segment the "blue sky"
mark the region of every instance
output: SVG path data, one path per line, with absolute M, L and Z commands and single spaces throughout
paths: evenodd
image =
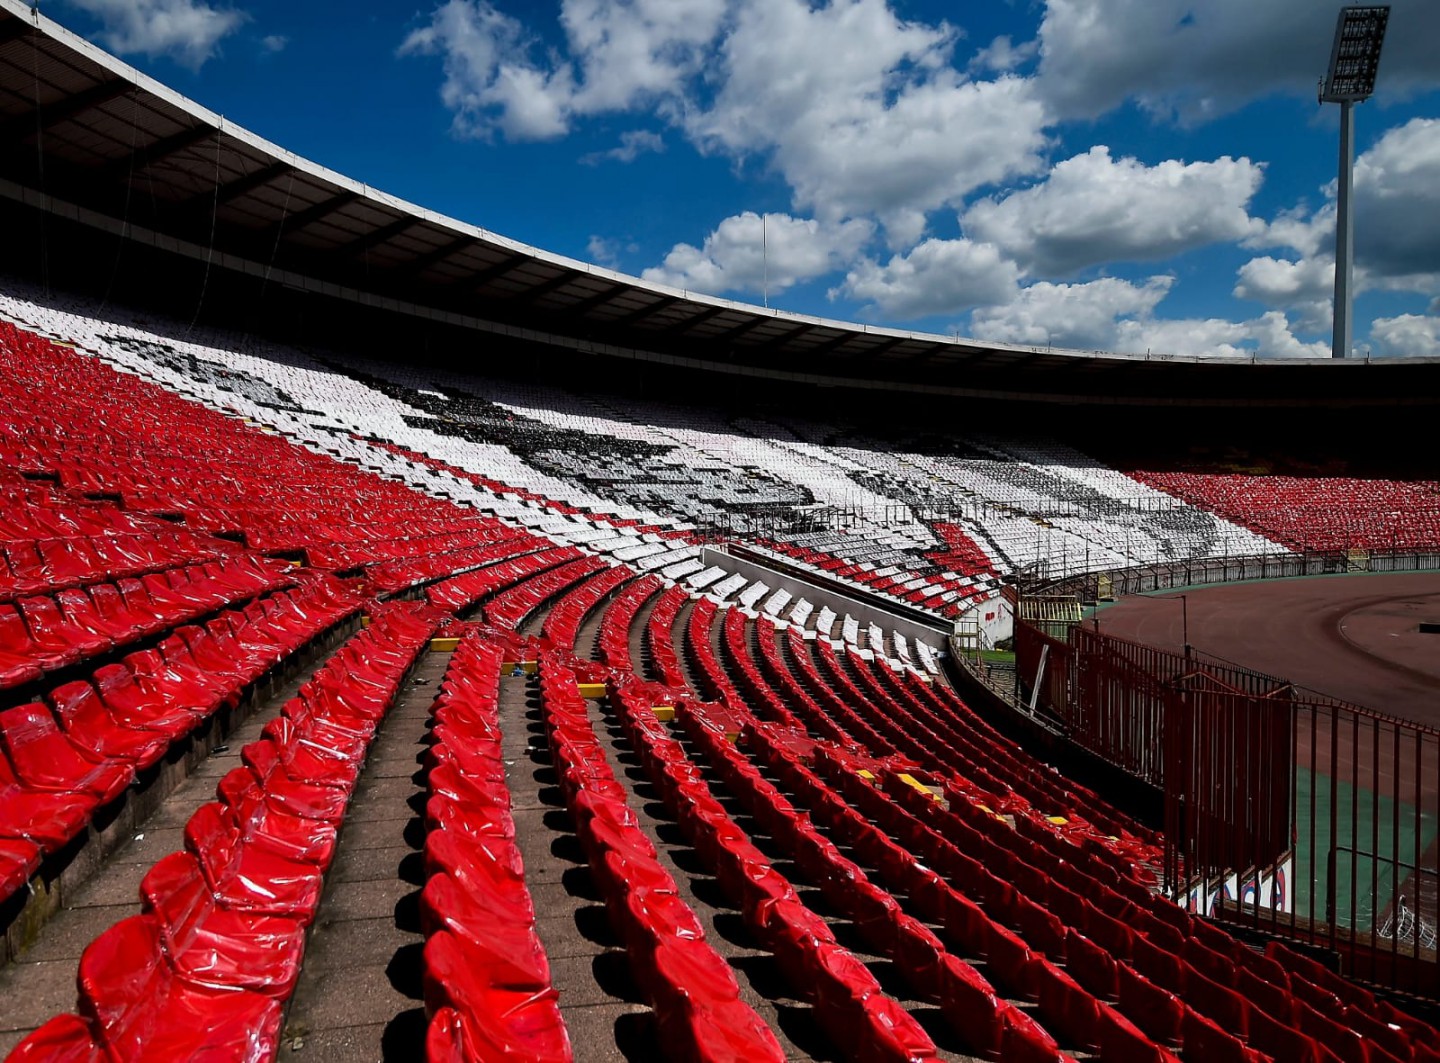
M 421 0 L 418 6 L 322 0 L 44 0 L 44 12 L 223 115 L 292 150 L 390 193 L 546 249 L 678 286 L 825 316 L 1017 343 L 1158 352 L 1246 351 L 1267 357 L 1328 354 L 1338 107 L 1315 103 L 1340 4 L 1307 0 L 990 0 L 961 4 L 916 0 Z M 1440 61 L 1440 3 L 1395 0 L 1376 97 L 1357 110 L 1357 347 L 1362 354 L 1440 354 Z

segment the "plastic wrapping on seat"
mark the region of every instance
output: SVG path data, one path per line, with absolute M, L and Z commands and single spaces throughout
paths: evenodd
M 81 1014 L 94 1022 L 98 1041 L 103 1043 L 116 1063 L 151 1063 L 156 1060 L 222 1059 L 256 1063 L 273 1058 L 278 1049 L 282 1010 L 281 1002 L 267 995 L 234 989 L 216 989 L 184 981 L 174 974 L 163 953 L 158 930 L 153 918 L 142 915 L 123 919 L 93 941 L 82 954 L 78 976 Z

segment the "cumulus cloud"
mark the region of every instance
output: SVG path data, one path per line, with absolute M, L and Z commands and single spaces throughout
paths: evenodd
M 1329 357 L 1328 342 L 1306 342 L 1295 335 L 1295 328 L 1285 313 L 1271 310 L 1249 321 L 1233 321 L 1221 318 L 1166 319 L 1155 317 L 1155 310 L 1173 288 L 1174 278 L 1158 274 L 1140 284 L 1112 277 L 1076 284 L 1035 283 L 1020 290 L 1009 303 L 975 311 L 971 316 L 971 332 L 976 338 L 998 342 L 1155 355 L 1214 356 L 1272 358 Z
M 1377 355 L 1397 357 L 1412 356 L 1440 357 L 1440 316 L 1427 316 L 1412 314 L 1405 314 L 1394 317 L 1376 319 L 1371 326 L 1370 333 L 1372 352 Z
M 713 75 L 719 86 L 711 106 L 686 114 L 686 128 L 702 147 L 739 157 L 766 153 L 792 189 L 795 204 L 827 219 L 873 213 L 886 226 L 893 247 L 908 246 L 923 236 L 926 212 L 959 201 L 981 186 L 1041 169 L 1047 117 L 1028 80 L 1009 76 L 987 81 L 967 81 L 951 66 L 956 32 L 947 25 L 932 26 L 901 20 L 884 0 L 835 0 L 818 8 L 803 0 L 742 0 Z
M 850 296 L 895 319 L 909 319 L 1010 302 L 1019 292 L 1020 267 L 1002 255 L 996 246 L 967 239 L 944 240 L 929 238 L 907 253 L 895 255 L 883 265 L 865 257 L 848 272 L 844 282 L 829 294 Z
M 1440 233 L 1435 226 L 1416 222 L 1440 216 L 1440 120 L 1418 118 L 1387 131 L 1373 147 L 1358 158 L 1355 165 L 1356 291 L 1380 289 L 1431 294 L 1440 288 Z M 1248 248 L 1285 247 L 1296 253 L 1297 258 L 1255 257 L 1240 268 L 1234 295 L 1291 311 L 1307 331 L 1329 328 L 1334 277 L 1335 193 L 1333 183 L 1324 190 L 1328 201 L 1313 211 L 1300 207 L 1283 212 L 1244 241 Z
M 1137 319 L 1118 322 L 1113 349 L 1119 352 L 1205 356 L 1216 355 L 1267 358 L 1330 357 L 1329 343 L 1324 341 L 1304 342 L 1295 335 L 1285 314 L 1279 311 L 1270 311 L 1256 319 L 1239 322 L 1216 318 L 1204 319 Z
M 1040 31 L 1039 92 L 1057 115 L 1066 118 L 1093 118 L 1132 98 L 1156 115 L 1199 122 L 1273 91 L 1310 95 L 1329 58 L 1337 7 L 1318 6 L 1311 0 L 1207 0 L 1203 4 L 1188 0 L 1048 0 Z M 1382 66 L 1381 95 L 1407 93 L 1440 85 L 1440 69 L 1434 61 L 1433 41 L 1440 38 L 1440 7 L 1431 0 L 1394 0 Z
M 143 54 L 149 56 L 167 56 L 192 69 L 198 69 L 214 55 L 219 42 L 248 20 L 249 16 L 241 11 L 214 6 L 201 0 L 69 0 L 71 5 L 89 13 L 101 22 L 100 37 L 107 47 L 120 54 Z
M 717 294 L 728 292 L 780 292 L 798 283 L 832 272 L 854 257 L 874 233 L 871 223 L 858 219 L 831 225 L 782 213 L 759 214 L 747 212 L 724 219 L 699 248 L 681 242 L 667 254 L 662 264 L 644 271 L 642 279 L 679 288 Z
M 979 200 L 962 216 L 967 236 L 997 244 L 1034 274 L 1048 276 L 1067 275 L 1101 262 L 1163 259 L 1204 245 L 1246 237 L 1259 225 L 1248 213 L 1248 205 L 1263 181 L 1263 167 L 1246 158 L 1223 157 L 1212 162 L 1184 163 L 1171 159 L 1150 167 L 1129 156 L 1115 161 L 1102 144 L 1056 165 L 1043 183 L 1005 197 Z
M 1148 317 L 1173 286 L 1172 276 L 1152 276 L 1143 285 L 1109 277 L 1082 284 L 1035 283 L 1021 290 L 1017 297 L 1005 305 L 975 311 L 971 318 L 971 332 L 976 338 L 997 342 L 1037 346 L 1056 346 L 1081 349 L 1106 349 L 1115 344 L 1120 318 Z
M 642 154 L 653 153 L 662 153 L 665 149 L 665 142 L 660 134 L 646 130 L 630 130 L 621 134 L 620 145 L 606 151 L 586 154 L 579 160 L 585 165 L 597 165 L 604 161 L 616 161 L 627 164 L 632 162 Z
M 485 0 L 447 0 L 432 12 L 428 22 L 410 33 L 399 48 L 400 55 L 439 55 L 443 62 L 442 100 L 454 115 L 454 131 L 461 136 L 484 136 L 497 128 L 514 140 L 552 139 L 567 133 L 575 117 L 625 110 L 639 102 L 676 93 L 684 81 L 699 70 L 705 46 L 714 40 L 727 0 L 564 0 L 560 17 L 569 48 L 569 59 L 549 55 L 535 60 L 536 45 L 522 24 Z
M 1238 270 L 1238 281 L 1232 293 L 1237 297 L 1257 301 L 1267 306 L 1284 308 L 1298 312 L 1301 327 L 1310 331 L 1318 331 L 1328 328 L 1331 322 L 1331 306 L 1334 281 L 1334 259 L 1329 256 L 1305 258 L 1295 261 L 1262 256 L 1250 260 Z

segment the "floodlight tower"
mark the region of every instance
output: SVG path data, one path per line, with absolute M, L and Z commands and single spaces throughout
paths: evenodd
M 1335 263 L 1332 358 L 1350 357 L 1352 344 L 1351 285 L 1353 274 L 1353 222 L 1351 201 L 1354 149 L 1353 106 L 1369 97 L 1373 91 L 1390 10 L 1389 5 L 1347 6 L 1339 14 L 1328 72 L 1320 88 L 1319 102 L 1338 102 L 1341 106 L 1341 114 Z

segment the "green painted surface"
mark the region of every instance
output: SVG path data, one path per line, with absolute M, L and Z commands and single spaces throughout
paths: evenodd
M 1376 917 L 1392 904 L 1397 885 L 1406 882 L 1419 855 L 1427 850 L 1440 830 L 1440 819 L 1433 808 L 1419 809 L 1415 805 L 1342 780 L 1334 781 L 1327 775 L 1296 767 L 1296 853 L 1293 888 L 1296 914 L 1308 919 L 1313 911 L 1315 919 L 1324 920 L 1329 889 L 1332 809 L 1332 790 L 1335 807 L 1336 888 L 1335 918 L 1338 925 L 1352 927 L 1352 895 L 1354 907 L 1352 928 L 1363 933 L 1372 929 Z M 1393 827 L 1400 823 L 1398 846 Z

